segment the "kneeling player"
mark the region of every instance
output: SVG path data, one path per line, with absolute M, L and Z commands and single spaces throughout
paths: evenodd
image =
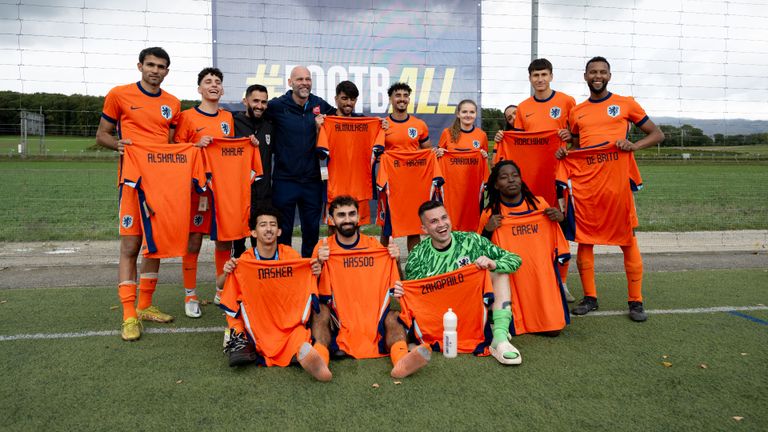
M 508 274 L 517 270 L 523 261 L 516 254 L 503 250 L 478 234 L 458 231 L 452 232 L 451 221 L 442 203 L 435 201 L 427 201 L 420 206 L 419 211 L 423 231 L 429 236 L 416 245 L 407 258 L 405 275 L 407 280 L 430 278 L 457 270 L 473 263 L 477 268 L 489 270 L 494 298 L 492 307 L 493 336 L 490 346 L 490 352 L 501 364 L 520 364 L 522 360 L 520 353 L 508 340 L 510 325 L 512 319 L 510 286 Z M 396 298 L 403 297 L 406 303 L 418 303 L 430 306 L 418 308 L 428 317 L 422 316 L 418 326 L 413 326 L 416 333 L 436 335 L 441 332 L 441 322 L 437 318 L 450 308 L 455 309 L 470 299 L 466 299 L 473 294 L 468 291 L 487 281 L 483 279 L 476 284 L 459 283 L 450 286 L 451 295 L 443 297 L 433 303 L 433 296 L 419 296 L 415 294 L 416 287 L 396 281 L 394 293 Z M 480 316 L 464 317 L 458 313 L 458 323 L 484 321 L 484 311 L 480 310 Z M 477 352 L 473 349 L 462 349 L 462 332 L 459 328 L 459 352 Z M 481 324 L 475 334 L 468 336 L 473 340 L 483 337 Z M 441 285 L 440 294 L 448 293 L 448 285 Z M 455 279 L 463 281 L 472 275 L 462 275 Z M 480 289 L 479 298 L 483 295 Z
M 406 330 L 398 320 L 397 312 L 390 311 L 391 287 L 399 278 L 399 248 L 391 238 L 386 248 L 376 239 L 359 232 L 359 204 L 352 196 L 338 196 L 329 204 L 329 214 L 336 228 L 336 234 L 316 247 L 313 254 L 324 267 L 320 277 L 320 311 L 313 319 L 312 329 L 318 351 L 327 356 L 327 347 L 331 345 L 333 352 L 340 352 L 358 359 L 383 357 L 389 352 L 394 368 L 390 371 L 393 378 L 403 378 L 414 373 L 429 362 L 431 354 L 428 345 L 421 345 L 409 352 L 406 340 Z M 333 319 L 335 329 L 333 337 L 329 328 Z
M 217 280 L 217 287 L 223 288 L 220 307 L 226 311 L 230 337 L 226 351 L 229 355 L 229 366 L 246 364 L 259 359 L 267 366 L 286 366 L 296 359 L 305 370 L 320 381 L 329 381 L 332 376 L 327 364 L 310 343 L 312 338 L 308 325 L 311 306 L 317 307 L 317 292 L 316 277 L 321 269 L 316 260 L 302 259 L 298 252 L 288 246 L 276 244 L 279 233 L 279 213 L 274 208 L 255 209 L 249 221 L 252 236 L 257 239 L 257 246 L 244 252 L 238 259 L 233 258 L 226 262 L 223 273 Z

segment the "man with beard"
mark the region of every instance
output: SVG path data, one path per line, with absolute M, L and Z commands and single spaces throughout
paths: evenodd
M 317 136 L 316 116 L 335 113 L 336 109 L 321 98 L 311 93 L 312 79 L 308 68 L 304 66 L 295 66 L 291 72 L 288 82 L 291 89 L 280 97 L 271 100 L 265 113 L 266 118 L 272 122 L 274 143 L 272 148 L 274 155 L 274 171 L 272 172 L 273 204 L 283 215 L 279 242 L 290 246 L 296 207 L 298 206 L 302 235 L 302 243 L 301 252 L 303 257 L 309 257 L 319 238 L 319 227 L 323 203 L 322 197 L 324 185 L 321 179 L 319 161 L 315 147 Z
M 600 149 L 605 148 L 606 152 L 618 148 L 620 152 L 634 152 L 657 144 L 664 140 L 664 134 L 648 117 L 642 107 L 631 97 L 616 95 L 608 91 L 607 86 L 611 78 L 610 64 L 604 57 L 594 57 L 587 62 L 584 77 L 590 91 L 589 99 L 579 104 L 571 110 L 569 122 L 573 139 L 573 147 L 579 149 Z M 613 226 L 624 223 L 624 229 L 633 231 L 625 234 L 632 239 L 618 244 L 622 249 L 628 285 L 629 318 L 639 323 L 647 319 L 642 300 L 642 287 L 643 265 L 634 229 L 637 224 L 631 192 L 628 199 L 631 203 L 629 210 L 633 226 L 628 228 L 626 218 L 614 221 Z M 593 245 L 579 241 L 577 263 L 585 297 L 571 310 L 574 315 L 584 315 L 598 308 L 594 271 L 594 258 Z M 609 210 L 619 206 L 619 202 L 603 202 L 593 199 L 580 202 L 580 215 L 605 214 Z M 647 135 L 634 143 L 627 139 L 631 122 Z M 584 177 L 585 188 L 595 190 L 605 190 L 609 180 L 591 188 L 586 179 L 598 177 L 591 175 Z M 598 163 L 587 163 L 594 172 L 597 166 L 611 162 L 616 155 L 610 154 L 610 158 L 597 159 Z M 631 184 L 625 177 L 612 179 L 620 183 L 619 190 L 626 192 Z M 560 159 L 569 155 L 565 148 L 560 148 L 555 155 Z M 574 184 L 574 191 L 580 185 Z M 596 219 L 600 216 L 589 216 Z
M 324 264 L 320 279 L 320 311 L 312 318 L 312 334 L 316 341 L 315 348 L 325 359 L 329 358 L 328 347 L 339 356 L 348 355 L 358 359 L 382 357 L 389 353 L 393 366 L 390 375 L 395 378 L 403 378 L 414 373 L 430 361 L 431 351 L 428 345 L 419 345 L 409 352 L 404 327 L 399 321 L 397 312 L 389 310 L 391 288 L 400 277 L 399 261 L 400 253 L 399 248 L 391 238 L 386 248 L 374 238 L 360 233 L 358 202 L 351 196 L 342 195 L 334 198 L 330 204 L 330 215 L 336 227 L 336 234 L 324 240 L 314 251 L 319 263 Z M 335 324 L 331 335 L 331 321 Z

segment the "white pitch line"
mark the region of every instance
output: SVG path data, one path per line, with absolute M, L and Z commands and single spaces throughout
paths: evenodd
M 44 333 L 9 335 L 0 335 L 0 341 L 59 339 L 92 337 L 95 336 L 117 336 L 121 333 L 116 330 L 105 330 L 103 331 L 92 331 L 61 333 L 52 333 L 48 334 Z M 647 310 L 648 315 L 683 314 L 720 313 L 738 311 L 763 311 L 768 310 L 768 306 L 719 306 L 721 307 L 700 308 Z M 150 334 L 171 334 L 194 333 L 211 333 L 222 332 L 226 329 L 223 327 L 195 327 L 191 328 L 147 328 L 142 332 Z M 594 311 L 583 317 L 579 316 L 578 318 L 627 315 L 628 311 Z

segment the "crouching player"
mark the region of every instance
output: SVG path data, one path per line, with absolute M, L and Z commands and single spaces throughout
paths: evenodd
M 316 278 L 321 270 L 317 260 L 303 259 L 300 254 L 288 246 L 276 244 L 280 233 L 279 212 L 271 208 L 261 208 L 252 213 L 249 222 L 251 234 L 257 241 L 257 246 L 244 252 L 238 259 L 233 258 L 225 263 L 223 274 L 216 279 L 217 287 L 223 289 L 220 307 L 226 312 L 230 338 L 225 350 L 228 354 L 230 366 L 247 364 L 257 360 L 267 366 L 287 366 L 295 360 L 318 381 L 330 381 L 332 376 L 326 362 L 311 344 L 312 335 L 308 327 L 311 308 L 317 308 L 317 289 Z
M 404 316 L 414 318 L 418 325 L 412 324 L 410 329 L 418 335 L 431 335 L 431 339 L 436 339 L 435 335 L 442 334 L 442 316 L 449 307 L 457 311 L 459 326 L 458 352 L 479 352 L 485 347 L 483 343 L 469 349 L 461 347 L 468 340 L 481 342 L 488 337 L 483 334 L 485 312 L 481 304 L 484 291 L 482 285 L 487 284 L 486 272 L 470 272 L 466 274 L 456 275 L 456 284 L 444 284 L 439 280 L 440 289 L 419 289 L 420 283 L 413 284 L 411 280 L 429 278 L 462 269 L 462 273 L 473 269 L 465 267 L 471 264 L 482 270 L 489 269 L 493 295 L 492 312 L 493 331 L 490 352 L 501 364 L 519 364 L 523 361 L 520 353 L 508 340 L 512 321 L 510 285 L 508 274 L 518 270 L 522 261 L 518 255 L 504 250 L 476 233 L 452 231 L 451 221 L 442 202 L 428 201 L 420 205 L 419 212 L 423 232 L 430 236 L 416 245 L 408 257 L 405 272 L 405 283 L 399 281 L 395 282 L 394 297 L 403 299 Z M 459 307 L 469 303 L 476 305 L 471 316 L 458 313 Z M 475 323 L 473 334 L 467 335 L 461 330 L 463 323 Z M 473 294 L 477 294 L 477 303 L 471 303 Z M 463 283 L 471 279 L 473 283 Z M 431 294 L 439 294 L 440 298 Z
M 400 277 L 399 272 L 400 249 L 391 238 L 386 248 L 375 238 L 359 233 L 359 204 L 352 196 L 338 196 L 329 204 L 329 214 L 336 228 L 335 236 L 325 239 L 315 249 L 313 254 L 323 266 L 320 278 L 320 312 L 313 318 L 312 329 L 318 351 L 327 356 L 327 347 L 336 354 L 347 355 L 357 359 L 382 357 L 389 353 L 393 366 L 390 375 L 395 378 L 403 378 L 416 372 L 430 361 L 431 351 L 427 345 L 420 345 L 409 352 L 404 327 L 398 320 L 398 313 L 390 310 L 391 288 Z

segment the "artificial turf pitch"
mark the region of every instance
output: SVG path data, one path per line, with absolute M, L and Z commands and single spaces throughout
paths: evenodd
M 147 324 L 146 329 L 202 328 L 202 333 L 166 334 L 145 333 L 139 342 L 125 343 L 117 335 L 51 339 L 0 340 L 0 371 L 4 380 L 0 390 L 0 429 L 5 430 L 292 430 L 390 430 L 395 429 L 490 430 L 765 430 L 768 425 L 768 312 L 762 305 L 768 303 L 768 270 L 740 270 L 646 273 L 644 295 L 650 311 L 728 306 L 756 306 L 761 309 L 741 312 L 652 314 L 646 323 L 632 323 L 626 316 L 624 274 L 598 274 L 600 311 L 622 311 L 621 315 L 575 317 L 560 337 L 519 336 L 512 341 L 523 353 L 524 363 L 518 367 L 503 367 L 493 359 L 464 355 L 449 360 L 436 353 L 428 366 L 399 384 L 389 377 L 389 359 L 332 361 L 333 381 L 327 385 L 315 382 L 299 368 L 229 368 L 221 351 L 222 332 L 210 329 L 224 326 L 223 316 L 212 304 L 204 307 L 204 317 L 196 321 L 183 316 L 181 286 L 158 286 L 155 303 L 178 317 L 172 325 Z M 0 338 L 8 335 L 119 330 L 120 316 L 115 287 L 85 287 L 0 290 Z M 570 279 L 571 291 L 580 292 L 577 276 Z M 200 288 L 206 298 L 212 296 L 211 288 Z

